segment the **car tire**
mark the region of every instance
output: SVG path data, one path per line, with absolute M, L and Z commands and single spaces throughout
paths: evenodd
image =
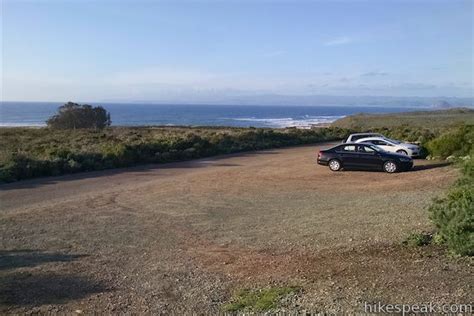
M 408 155 L 407 151 L 403 150 L 397 150 L 396 153 L 401 154 L 408 156 Z
M 340 161 L 336 159 L 331 159 L 328 163 L 329 169 L 332 171 L 339 171 L 342 167 L 342 165 Z
M 395 161 L 390 160 L 388 161 L 386 161 L 383 165 L 383 170 L 388 173 L 394 173 L 398 171 L 398 166 Z

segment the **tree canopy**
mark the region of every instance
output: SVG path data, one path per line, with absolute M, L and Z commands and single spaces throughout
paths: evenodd
M 86 104 L 81 105 L 73 102 L 68 102 L 58 108 L 58 113 L 49 118 L 46 122 L 48 127 L 59 129 L 84 129 L 88 128 L 97 129 L 101 129 L 105 127 L 110 126 L 111 122 L 110 115 L 104 108 L 100 106 L 94 107 L 90 105 Z

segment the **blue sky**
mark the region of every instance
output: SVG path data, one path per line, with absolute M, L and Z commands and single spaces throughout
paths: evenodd
M 237 95 L 283 94 L 288 95 L 318 95 L 473 96 L 473 12 L 472 1 L 447 0 L 443 1 L 392 0 L 384 1 L 245 1 L 101 1 L 79 0 L 23 1 L 2 0 L 2 100 L 49 101 L 80 100 L 91 101 L 114 100 L 120 101 L 135 100 L 190 102 L 223 99 Z

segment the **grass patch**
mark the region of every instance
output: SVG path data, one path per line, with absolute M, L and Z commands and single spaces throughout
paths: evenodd
M 412 247 L 419 247 L 429 245 L 432 241 L 433 237 L 431 234 L 423 233 L 411 233 L 402 243 L 405 245 Z
M 299 289 L 301 288 L 293 286 L 294 287 L 274 287 L 262 289 L 243 289 L 236 292 L 232 297 L 229 303 L 225 304 L 222 309 L 228 312 L 249 311 L 260 312 L 270 310 L 278 307 L 280 300 L 286 296 L 294 294 L 301 290 Z

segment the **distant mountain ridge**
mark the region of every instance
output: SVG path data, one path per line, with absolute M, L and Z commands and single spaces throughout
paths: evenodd
M 289 95 L 263 94 L 261 95 L 240 95 L 221 97 L 212 97 L 198 96 L 193 98 L 153 100 L 120 100 L 114 99 L 102 100 L 102 102 L 121 102 L 144 103 L 183 104 L 233 105 L 281 105 L 290 106 L 294 105 L 305 106 L 372 106 L 413 107 L 440 108 L 463 107 L 474 107 L 474 97 L 468 97 L 404 97 L 382 96 L 343 96 L 321 95 Z

